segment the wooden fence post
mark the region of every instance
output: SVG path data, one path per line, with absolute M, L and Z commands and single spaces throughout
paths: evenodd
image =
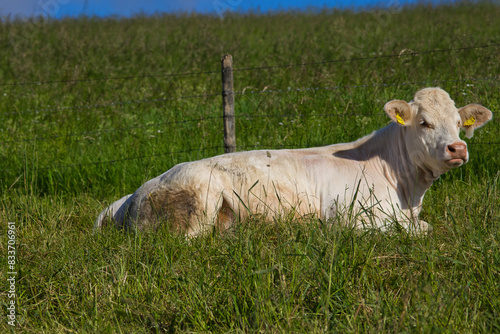
M 225 153 L 236 152 L 235 118 L 234 101 L 234 91 L 233 76 L 232 57 L 230 54 L 226 54 L 221 58 L 222 68 L 222 88 L 223 110 L 224 134 L 224 141 Z

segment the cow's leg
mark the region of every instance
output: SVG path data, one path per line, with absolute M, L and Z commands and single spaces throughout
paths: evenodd
M 417 234 L 430 234 L 432 231 L 432 226 L 426 222 L 422 220 L 414 219 L 416 220 L 413 220 L 407 221 L 401 224 L 405 229 L 407 232 Z
M 418 232 L 422 233 L 429 234 L 431 233 L 433 229 L 432 225 L 431 225 L 426 222 L 422 220 L 419 220 L 418 223 Z
M 227 198 L 221 193 L 220 200 L 220 204 L 216 211 L 215 223 L 216 223 L 219 230 L 222 231 L 230 227 L 237 219 L 237 212 L 233 205 L 231 200 Z
M 201 192 L 201 201 L 203 201 L 203 212 L 197 216 L 197 221 L 193 222 L 192 221 L 190 235 L 196 234 L 211 228 L 217 228 L 220 232 L 231 226 L 236 220 L 237 216 L 236 215 L 237 213 L 234 207 L 233 199 L 225 194 L 223 189 L 214 185 L 207 185 L 203 187 Z

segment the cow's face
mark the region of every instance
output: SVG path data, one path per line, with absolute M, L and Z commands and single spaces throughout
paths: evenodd
M 481 127 L 493 118 L 491 111 L 482 106 L 473 104 L 457 109 L 447 92 L 439 88 L 426 88 L 417 92 L 413 100 L 409 102 L 398 100 L 388 102 L 385 106 L 385 111 L 392 120 L 405 128 L 404 135 L 405 144 L 413 163 L 432 172 L 433 176 L 437 177 L 451 169 L 460 166 L 468 161 L 467 144 L 459 138 L 459 129 L 465 130 L 468 138 L 472 137 L 474 129 Z

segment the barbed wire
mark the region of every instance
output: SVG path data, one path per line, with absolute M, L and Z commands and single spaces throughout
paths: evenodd
M 65 137 L 65 138 L 81 136 L 96 135 L 120 131 L 127 131 L 137 129 L 144 129 L 156 127 L 161 126 L 166 126 L 170 125 L 204 121 L 214 119 L 220 119 L 224 116 L 210 116 L 208 117 L 200 117 L 202 118 L 184 120 L 167 122 L 157 123 L 145 125 L 139 125 L 131 127 L 126 127 L 110 129 L 106 129 L 100 130 L 83 132 L 77 133 L 61 134 L 57 134 L 49 136 L 41 137 L 35 137 L 19 139 L 8 141 L 0 142 L 0 144 L 10 144 L 20 142 L 43 141 L 47 141 L 54 140 Z
M 357 89 L 359 88 L 390 87 L 430 84 L 439 84 L 455 82 L 464 82 L 469 81 L 473 82 L 480 81 L 493 81 L 500 80 L 500 76 L 490 76 L 492 77 L 476 78 L 448 79 L 444 80 L 428 80 L 409 82 L 371 84 L 351 85 L 328 86 L 322 87 L 306 87 L 279 89 L 248 90 L 234 91 L 233 94 L 238 95 L 253 94 L 276 93 L 303 92 L 327 90 Z M 122 101 L 117 101 L 108 103 L 84 105 L 85 106 L 68 106 L 31 110 L 27 110 L 16 112 L 1 113 L 4 115 L 15 115 L 31 113 L 39 113 L 64 110 L 74 110 L 78 111 L 86 109 L 109 107 L 149 103 L 173 101 L 177 100 L 201 98 L 221 96 L 221 93 L 206 93 L 208 94 L 191 95 L 176 97 L 172 97 L 140 100 Z
M 289 87 L 285 89 L 269 89 L 249 91 L 245 90 L 232 92 L 235 94 L 241 95 L 248 94 L 279 93 L 309 91 L 331 90 L 352 89 L 362 88 L 385 87 L 406 86 L 410 85 L 425 84 L 439 84 L 455 82 L 478 81 L 493 81 L 500 80 L 500 76 L 491 76 L 493 77 L 475 78 L 454 79 L 440 80 L 429 80 L 409 82 L 391 83 L 372 84 L 352 85 L 334 86 L 316 87 L 294 88 Z
M 397 58 L 437 53 L 444 53 L 466 51 L 495 47 L 499 47 L 500 43 L 495 43 L 491 44 L 445 49 L 440 49 L 420 51 L 403 52 L 404 50 L 398 54 L 391 54 L 372 56 L 348 58 L 342 58 L 338 59 L 314 62 L 307 62 L 292 64 L 287 64 L 264 66 L 237 68 L 232 69 L 233 72 L 242 71 L 248 71 L 281 68 L 287 68 L 319 65 L 337 63 L 380 59 L 389 58 Z M 53 84 L 74 83 L 120 80 L 127 80 L 153 78 L 161 78 L 183 76 L 191 76 L 213 74 L 220 74 L 222 70 L 217 71 L 210 71 L 188 72 L 173 73 L 150 75 L 124 76 L 112 77 L 94 78 L 59 80 L 36 81 L 5 83 L 0 83 L 0 86 L 15 86 L 38 85 Z
M 61 80 L 43 81 L 19 82 L 15 83 L 0 83 L 0 86 L 15 86 L 38 85 L 53 84 L 70 83 L 93 82 L 101 81 L 122 80 L 140 79 L 151 78 L 163 78 L 167 77 L 188 76 L 200 75 L 213 74 L 220 74 L 220 71 L 201 71 L 199 72 L 194 72 L 172 73 L 168 74 L 148 75 L 129 76 L 115 77 L 94 78 L 78 79 Z
M 53 111 L 67 110 L 71 110 L 75 109 L 78 110 L 97 108 L 117 106 L 122 106 L 132 104 L 137 104 L 150 103 L 170 101 L 188 99 L 202 98 L 207 97 L 220 96 L 220 93 L 211 93 L 209 94 L 192 95 L 186 96 L 174 97 L 151 99 L 140 100 L 124 101 L 116 101 L 108 103 L 97 104 L 93 104 L 81 106 L 68 106 L 51 108 L 31 110 L 26 110 L 17 112 L 13 112 L 1 113 L 4 115 L 15 115 L 33 113 L 39 113 Z
M 348 58 L 344 58 L 333 60 L 314 62 L 298 63 L 294 64 L 278 65 L 262 66 L 258 67 L 238 68 L 233 69 L 233 71 L 247 71 L 269 69 L 282 68 L 299 67 L 313 65 L 318 65 L 336 63 L 357 61 L 368 60 L 380 59 L 385 58 L 397 58 L 422 55 L 426 54 L 451 52 L 466 51 L 477 49 L 493 47 L 500 47 L 500 42 L 495 44 L 488 44 L 484 45 L 463 47 L 459 48 L 445 49 L 428 50 L 419 52 L 417 51 L 413 51 L 405 53 L 401 52 L 398 54 L 392 54 L 372 56 L 362 57 Z
M 224 149 L 224 146 L 215 146 L 202 149 L 199 148 L 180 151 L 169 152 L 165 152 L 156 154 L 139 156 L 116 159 L 103 161 L 92 162 L 88 163 L 70 164 L 65 165 L 65 164 L 54 165 L 47 167 L 40 167 L 36 170 L 52 170 L 70 168 L 75 168 L 89 166 L 94 166 L 106 164 L 114 164 L 120 162 L 135 160 L 144 159 L 149 159 L 163 156 L 183 154 L 195 152 L 203 152 L 212 151 L 218 149 Z M 14 169 L 6 169 L 1 172 L 9 172 L 14 171 Z

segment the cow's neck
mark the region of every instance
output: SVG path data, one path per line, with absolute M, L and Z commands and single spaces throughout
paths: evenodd
M 436 178 L 431 170 L 425 166 L 421 166 L 414 163 L 411 157 L 411 153 L 406 146 L 404 128 L 393 123 L 356 142 L 359 155 L 368 158 L 367 163 L 372 164 L 387 181 L 412 208 L 420 207 L 424 194 Z

